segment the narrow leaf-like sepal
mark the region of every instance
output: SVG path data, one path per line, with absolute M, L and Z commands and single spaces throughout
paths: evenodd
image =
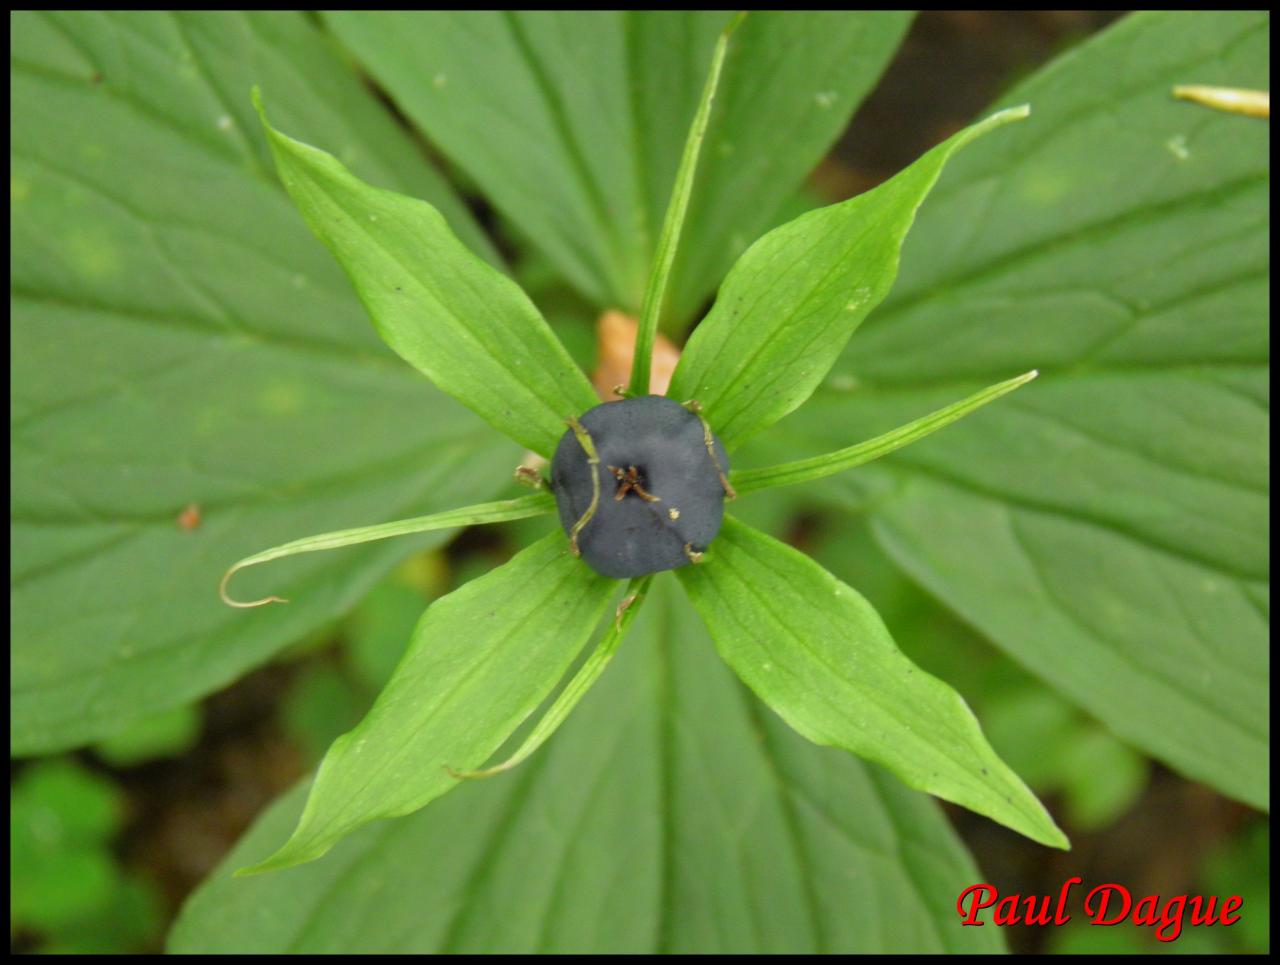
M 363 183 L 327 152 L 291 139 L 270 126 L 255 89 L 255 99 L 282 182 L 312 230 L 345 269 L 383 339 L 395 351 L 439 386 L 508 436 L 548 457 L 564 430 L 564 421 L 599 402 L 589 384 L 526 294 L 514 282 L 467 250 L 431 204 Z
M 299 824 L 288 842 L 272 857 L 239 873 L 253 873 L 296 865 L 320 857 L 344 836 L 375 819 L 414 812 L 457 784 L 449 769 L 479 767 L 554 688 L 594 630 L 617 584 L 596 574 L 569 553 L 564 535 L 555 531 L 497 569 L 431 604 L 418 624 L 404 658 L 362 723 L 333 743 L 320 766 Z
M 697 169 L 700 154 L 730 38 L 746 13 L 742 11 L 723 30 L 714 49 L 712 60 L 695 115 L 690 127 L 655 252 L 638 326 L 630 388 L 632 394 L 641 395 L 650 391 L 650 374 L 653 349 L 660 318 L 666 299 L 666 291 L 679 244 Z
M 959 694 L 912 663 L 897 647 L 874 608 L 859 594 L 802 553 L 728 517 L 702 565 L 676 571 L 724 659 L 745 683 L 799 733 L 818 744 L 840 747 L 886 766 L 908 785 L 962 805 L 1042 843 L 1066 849 L 1068 842 L 1039 801 L 988 745 L 973 714 Z
M 474 771 L 456 772 L 455 776 L 468 779 L 488 777 L 510 770 L 531 756 L 559 727 L 600 676 L 611 661 L 628 629 L 638 614 L 652 580 L 652 575 L 632 580 L 618 608 L 615 618 L 597 647 L 562 691 L 516 752 L 500 764 Z
M 900 250 L 917 211 L 953 153 L 980 135 L 1029 114 L 1028 106 L 1003 110 L 949 138 L 885 184 L 850 200 L 808 213 L 768 233 L 749 248 L 729 272 L 712 310 L 691 336 L 672 379 L 669 396 L 699 401 L 720 440 L 730 449 L 800 406 L 823 380 L 860 323 L 888 293 L 897 274 Z
M 555 507 L 554 497 L 548 493 L 537 493 L 514 499 L 480 504 L 407 519 L 331 532 L 303 538 L 254 554 L 235 563 L 227 570 L 220 584 L 220 596 L 227 605 L 242 608 L 254 607 L 273 602 L 288 602 L 274 596 L 254 601 L 240 602 L 230 598 L 227 592 L 228 582 L 235 573 L 248 567 L 303 553 L 340 548 L 398 536 L 457 527 L 522 519 L 551 512 Z
M 811 481 L 831 475 L 865 464 L 913 443 L 945 427 L 1032 380 L 1038 375 L 1036 369 L 1019 376 L 988 387 L 958 402 L 858 444 L 810 458 L 763 468 L 732 473 L 730 479 L 735 490 L 739 495 L 762 489 Z

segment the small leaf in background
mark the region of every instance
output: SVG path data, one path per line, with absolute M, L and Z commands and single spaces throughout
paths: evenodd
M 1075 738 L 1062 756 L 1063 790 L 1066 815 L 1071 825 L 1085 831 L 1104 828 L 1110 825 L 1138 801 L 1149 780 L 1151 768 L 1148 760 L 1098 726 L 1083 726 L 1078 723 Z
M 371 693 L 377 693 L 386 684 L 404 653 L 416 624 L 427 604 L 437 595 L 441 585 L 433 580 L 436 591 L 427 596 L 420 588 L 389 578 L 376 585 L 344 621 L 342 633 L 346 646 L 346 664 L 356 681 Z M 443 579 L 443 574 L 438 574 L 437 580 Z
M 157 889 L 147 880 L 137 876 L 129 876 L 118 882 L 112 889 L 108 900 L 93 913 L 58 929 L 50 939 L 40 944 L 39 951 L 43 954 L 124 954 L 153 951 L 151 945 L 157 938 L 164 920 L 163 901 Z
M 683 144 L 718 34 L 733 14 L 727 11 L 358 12 L 326 12 L 324 22 L 351 49 L 433 144 L 472 176 L 485 193 L 595 306 L 637 313 Z M 738 30 L 708 134 L 706 157 L 694 191 L 686 239 L 673 270 L 671 309 L 677 332 L 687 325 L 735 258 L 760 232 L 832 144 L 887 64 L 911 19 L 908 13 L 821 12 L 802 16 L 755 10 Z
M 95 742 L 153 714 L 185 705 L 225 685 L 347 609 L 404 555 L 447 540 L 448 531 L 283 563 L 273 572 L 244 576 L 246 596 L 273 591 L 295 602 L 247 615 L 219 603 L 216 583 L 228 564 L 249 552 L 311 533 L 442 510 L 491 497 L 508 484 L 520 450 L 426 382 L 382 345 L 339 268 L 309 233 L 277 182 L 247 92 L 255 81 L 276 92 L 278 116 L 298 136 L 329 145 L 362 177 L 432 201 L 471 244 L 483 235 L 394 119 L 308 18 L 299 13 L 16 11 L 11 18 L 11 639 L 11 753 L 28 756 Z
M 94 753 L 105 762 L 115 767 L 129 767 L 152 760 L 182 756 L 194 747 L 199 738 L 202 721 L 201 710 L 199 704 L 188 704 L 136 721 L 127 728 L 94 746 Z
M 1028 115 L 1026 106 L 999 112 L 953 136 L 886 183 L 851 200 L 810 212 L 758 239 L 736 263 L 722 285 L 713 308 L 691 336 L 672 379 L 670 394 L 677 399 L 698 399 L 717 434 L 730 450 L 803 404 L 826 376 L 862 320 L 886 296 L 897 274 L 900 248 L 918 209 L 953 154 L 981 135 Z
M 919 669 L 899 651 L 880 618 L 863 597 L 796 550 L 728 517 L 704 564 L 676 571 L 724 659 L 753 691 L 802 735 L 819 744 L 837 746 L 883 765 L 911 787 L 924 790 L 978 812 L 1046 845 L 1068 847 L 1066 838 L 1026 786 L 992 751 L 964 700 L 946 684 Z
M 11 786 L 11 927 L 29 927 L 48 934 L 88 917 L 109 902 L 122 877 L 108 846 L 124 819 L 124 795 L 114 784 L 68 759 L 52 759 L 25 766 Z
M 52 759 L 25 766 L 11 789 L 11 808 L 22 808 L 25 819 L 34 822 L 30 827 L 36 839 L 54 845 L 101 842 L 113 836 L 122 826 L 125 805 L 123 795 L 111 781 L 68 759 Z
M 612 664 L 548 743 L 516 771 L 463 785 L 419 813 L 361 828 L 317 862 L 253 878 L 231 878 L 232 870 L 267 855 L 298 819 L 307 790 L 299 786 L 266 811 L 214 875 L 188 900 L 169 939 L 170 952 L 613 953 L 1000 951 L 1001 929 L 955 927 L 955 894 L 981 876 L 935 802 L 846 753 L 809 744 L 757 703 L 725 667 L 673 579 L 659 574 L 648 601 Z
M 306 667 L 290 684 L 283 697 L 280 709 L 285 734 L 301 749 L 307 767 L 317 763 L 334 740 L 355 726 L 368 708 L 368 699 L 359 692 L 339 669 L 326 663 L 315 663 Z
M 857 335 L 822 391 L 781 426 L 790 445 L 815 453 L 897 426 L 1012 370 L 1040 368 L 1037 382 L 970 419 L 882 462 L 811 490 L 837 500 L 856 498 L 873 511 L 875 536 L 909 575 L 1026 668 L 1083 708 L 1131 746 L 1254 807 L 1269 807 L 1269 129 L 1267 123 L 1175 100 L 1171 86 L 1187 80 L 1266 89 L 1269 81 L 1269 16 L 1261 11 L 1135 13 L 1011 90 L 1004 103 L 1031 102 L 1034 118 L 956 157 L 910 233 L 896 290 Z M 863 499 L 874 480 L 879 495 Z
M 1243 900 L 1243 913 L 1238 924 L 1230 929 L 1230 950 L 1265 954 L 1270 952 L 1270 844 L 1269 821 L 1255 820 L 1246 824 L 1230 841 L 1226 842 L 1206 860 L 1201 877 L 1203 887 L 1207 893 L 1224 895 L 1240 894 Z
M 568 552 L 563 533 L 554 532 L 498 568 L 433 603 L 424 614 L 395 673 L 361 724 L 333 743 L 320 767 L 298 828 L 278 852 L 250 869 L 254 872 L 286 867 L 320 857 L 345 835 L 375 819 L 403 815 L 419 809 L 459 783 L 449 772 L 478 768 L 553 689 L 592 634 L 617 584 L 595 574 Z

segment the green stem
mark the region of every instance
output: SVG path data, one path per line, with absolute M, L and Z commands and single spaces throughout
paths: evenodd
M 734 17 L 721 33 L 716 45 L 709 72 L 696 113 L 690 128 L 655 252 L 654 261 L 644 299 L 637 334 L 629 391 L 634 396 L 649 395 L 652 353 L 668 283 L 686 216 L 701 149 L 730 37 L 746 13 L 740 13 Z
M 343 547 L 403 535 L 468 525 L 514 520 L 549 513 L 555 509 L 555 498 L 549 493 L 538 493 L 514 499 L 480 504 L 409 519 L 342 530 L 299 539 L 258 553 L 237 562 L 227 570 L 219 586 L 219 593 L 224 603 L 236 608 L 250 608 L 287 600 L 274 596 L 246 602 L 236 601 L 227 596 L 227 584 L 235 573 L 247 567 L 298 554 Z
M 533 754 L 559 727 L 571 711 L 599 677 L 613 657 L 646 596 L 652 579 L 652 574 L 632 581 L 628 586 L 627 593 L 619 605 L 613 623 L 599 645 L 557 697 L 553 704 L 516 752 L 502 763 L 492 767 L 473 771 L 456 771 L 449 767 L 449 772 L 454 778 L 468 779 L 489 777 L 513 768 Z
M 1034 379 L 1038 374 L 1036 369 L 1014 378 L 988 387 L 962 400 L 867 441 L 840 450 L 810 458 L 763 468 L 731 473 L 730 480 L 739 495 L 753 491 L 815 480 L 867 463 L 916 441 L 950 424 Z

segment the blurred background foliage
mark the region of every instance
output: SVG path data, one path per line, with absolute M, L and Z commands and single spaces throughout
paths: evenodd
M 299 641 L 270 664 L 202 702 L 149 718 L 88 750 L 11 764 L 11 948 L 20 952 L 155 952 L 183 899 L 213 869 L 260 810 L 314 766 L 332 740 L 358 722 L 390 675 L 425 604 L 502 562 L 555 525 L 545 517 L 468 531 L 446 548 L 414 555 L 373 588 L 347 617 Z M 1156 943 L 1147 927 L 1090 928 L 1078 919 L 1064 929 L 1010 928 L 1007 937 L 1012 950 L 1060 953 L 1269 952 L 1269 820 L 1147 759 L 1020 668 L 905 577 L 877 548 L 862 521 L 816 508 L 784 489 L 760 494 L 737 510 L 744 519 L 800 546 L 872 600 L 908 656 L 958 689 L 978 714 L 995 749 L 1050 806 L 1075 844 L 1070 854 L 1052 853 L 955 807 L 946 809 L 988 880 L 1003 893 L 1052 894 L 1074 873 L 1089 882 L 1124 881 L 1137 894 L 1241 894 L 1250 913 L 1233 929 L 1188 929 L 1175 944 Z M 783 217 L 872 188 L 965 123 L 1021 77 L 1119 16 L 1110 12 L 928 12 L 918 17 L 883 80 L 857 114 L 854 123 Z M 467 199 L 575 359 L 589 371 L 596 359 L 595 312 L 475 194 Z M 447 172 L 464 191 L 466 178 Z

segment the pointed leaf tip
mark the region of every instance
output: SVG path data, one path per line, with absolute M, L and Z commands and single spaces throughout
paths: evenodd
M 374 820 L 412 813 L 455 787 L 459 781 L 449 771 L 473 770 L 490 757 L 553 690 L 592 635 L 617 584 L 595 574 L 566 551 L 565 536 L 557 530 L 521 552 L 505 564 L 432 603 L 418 623 L 405 654 L 377 701 L 358 726 L 332 743 L 316 774 L 306 806 L 291 837 L 270 857 L 240 872 L 247 875 L 303 864 L 323 856 L 342 838 Z M 553 715 L 540 732 L 544 738 L 558 722 Z M 562 701 L 557 712 L 567 713 L 572 702 Z
M 958 692 L 913 664 L 899 649 L 871 603 L 802 553 L 728 516 L 716 541 L 717 561 L 714 567 L 688 567 L 675 572 L 707 626 L 718 652 L 741 679 L 796 731 L 815 743 L 839 747 L 889 768 L 907 785 L 961 805 L 1043 844 L 1065 850 L 1069 842 L 1036 796 L 990 747 L 974 715 Z
M 764 235 L 744 252 L 725 279 L 713 307 L 689 339 L 668 389 L 673 397 L 699 399 L 716 433 L 729 451 L 802 405 L 827 375 L 856 329 L 888 293 L 897 275 L 901 247 L 922 203 L 933 189 L 949 159 L 979 137 L 1007 123 L 1029 116 L 1030 106 L 1025 104 L 997 112 L 946 139 L 889 181 L 854 198 L 806 213 Z
M 564 415 L 581 413 L 599 401 L 589 383 L 529 297 L 514 281 L 477 256 L 461 242 L 441 212 L 428 202 L 367 184 L 330 153 L 277 131 L 267 119 L 259 96 L 257 104 L 281 181 L 309 226 L 346 271 L 383 341 L 398 355 L 502 433 L 537 453 L 549 457 L 562 434 Z

